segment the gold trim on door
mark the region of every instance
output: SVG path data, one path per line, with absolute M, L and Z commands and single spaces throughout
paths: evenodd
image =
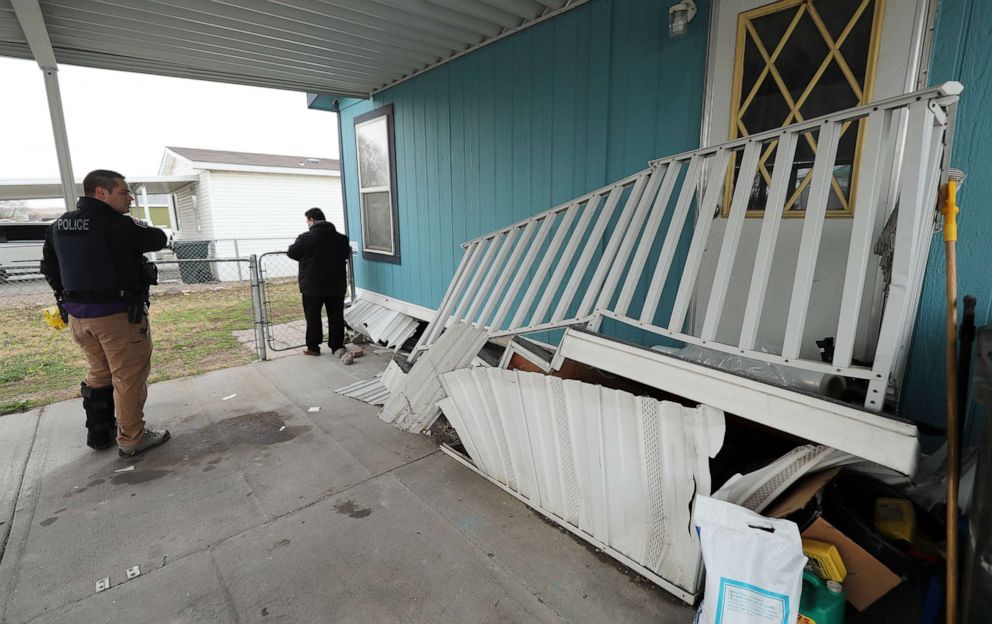
M 744 117 L 765 81 L 773 80 L 790 111 L 780 125 L 788 125 L 806 120 L 801 110 L 827 70 L 834 64 L 839 69 L 857 99 L 857 105 L 868 103 L 871 99 L 878 59 L 885 0 L 861 0 L 837 38 L 833 38 L 816 6 L 831 0 L 780 0 L 771 4 L 739 14 L 734 65 L 729 141 L 752 133 L 744 124 Z M 787 48 L 791 38 L 803 18 L 809 18 L 826 47 L 826 52 L 816 71 L 798 97 L 794 98 L 776 63 Z M 863 83 L 859 81 L 849 65 L 841 49 L 853 29 L 872 3 L 874 7 Z M 842 209 L 827 211 L 829 217 L 848 217 L 852 215 L 864 129 L 864 123 L 859 121 L 847 195 L 834 175 L 831 181 L 833 192 Z M 755 19 L 791 9 L 798 9 L 779 40 L 770 47 L 762 39 L 753 23 Z M 747 94 L 742 94 L 745 45 L 749 40 L 753 44 L 765 65 Z M 812 171 L 810 167 L 785 201 L 784 216 L 801 217 L 805 212 L 793 209 L 810 183 Z M 764 185 L 770 185 L 771 177 L 767 163 L 778 142 L 772 141 L 765 146 L 759 161 L 758 173 L 764 180 Z M 737 156 L 735 152 L 729 165 L 722 215 L 728 217 Z M 816 141 L 810 132 L 802 135 L 814 155 L 816 151 Z M 747 217 L 761 217 L 763 210 L 748 210 Z M 849 130 L 850 122 L 841 127 L 841 138 Z

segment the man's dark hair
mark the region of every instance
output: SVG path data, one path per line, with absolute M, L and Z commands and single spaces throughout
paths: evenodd
M 111 170 L 94 170 L 87 174 L 83 181 L 83 189 L 86 196 L 93 196 L 97 188 L 103 188 L 109 191 L 114 191 L 119 182 L 124 182 L 125 178 L 121 174 Z
M 315 220 L 316 221 L 325 221 L 326 219 L 323 211 L 319 208 L 314 207 L 306 211 L 305 214 L 306 218 Z

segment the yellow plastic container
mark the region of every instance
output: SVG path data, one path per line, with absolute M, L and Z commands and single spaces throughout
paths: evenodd
M 875 503 L 875 510 L 874 525 L 879 534 L 890 540 L 912 543 L 916 540 L 917 528 L 914 508 L 909 500 L 894 498 L 878 498 Z
M 58 331 L 66 330 L 67 324 L 62 319 L 57 306 L 50 306 L 42 311 L 44 321 L 49 326 Z
M 823 580 L 843 582 L 847 574 L 846 568 L 838 550 L 833 544 L 812 539 L 802 538 L 803 553 L 810 559 L 806 566 Z

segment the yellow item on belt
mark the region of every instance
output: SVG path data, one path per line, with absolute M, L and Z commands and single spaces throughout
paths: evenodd
M 812 539 L 802 538 L 802 545 L 803 552 L 809 559 L 807 567 L 822 579 L 831 581 L 842 582 L 846 577 L 847 571 L 837 548 L 832 544 Z
M 916 524 L 915 511 L 912 504 L 909 500 L 896 498 L 878 498 L 875 503 L 875 510 L 874 525 L 877 531 L 884 537 L 891 540 L 913 543 L 916 537 Z
M 53 305 L 43 310 L 42 312 L 45 323 L 57 331 L 61 331 L 67 328 L 68 325 L 63 321 L 57 305 Z

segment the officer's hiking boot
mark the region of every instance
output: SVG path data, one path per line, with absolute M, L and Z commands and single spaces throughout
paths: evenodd
M 113 390 L 112 386 L 95 388 L 88 386 L 84 381 L 81 385 L 81 393 L 83 400 L 83 406 L 86 413 L 87 445 L 95 450 L 102 450 L 110 448 L 115 444 L 117 431 Z
M 333 351 L 333 356 L 339 358 L 343 356 L 347 353 L 346 349 L 344 347 L 340 347 L 334 350 Z
M 169 430 L 154 430 L 145 428 L 143 432 L 141 441 L 135 445 L 129 446 L 119 446 L 119 455 L 122 457 L 135 456 L 149 449 L 162 444 L 170 439 L 171 436 Z

